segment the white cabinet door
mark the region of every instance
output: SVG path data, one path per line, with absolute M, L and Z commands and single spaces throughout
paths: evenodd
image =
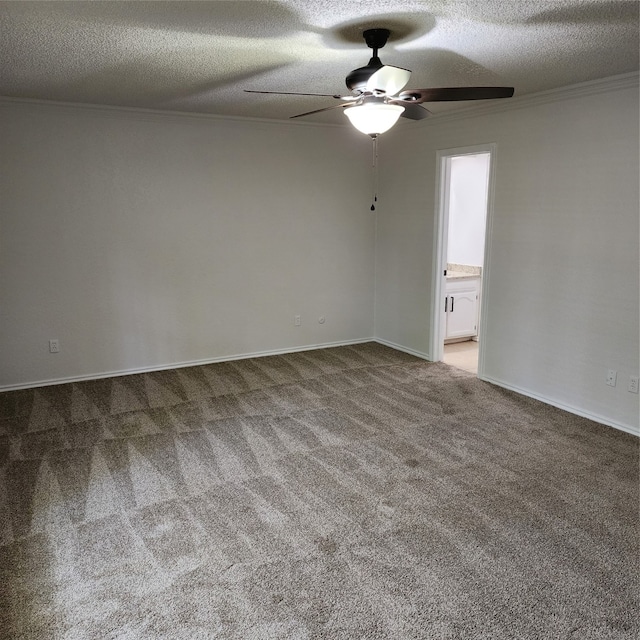
M 470 281 L 458 281 L 447 285 L 446 331 L 446 339 L 477 336 L 478 300 L 478 281 L 472 280 Z

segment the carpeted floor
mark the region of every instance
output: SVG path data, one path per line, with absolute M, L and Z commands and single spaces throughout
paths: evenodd
M 479 381 L 470 374 L 372 343 L 0 394 L 0 637 L 13 639 L 117 640 L 284 639 L 506 639 L 637 640 L 639 630 L 638 529 L 638 439 Z

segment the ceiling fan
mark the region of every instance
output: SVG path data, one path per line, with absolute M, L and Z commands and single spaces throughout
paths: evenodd
M 346 86 L 352 92 L 348 95 L 249 90 L 244 90 L 250 93 L 328 97 L 341 100 L 342 104 L 327 107 L 291 116 L 291 118 L 298 118 L 338 108 L 344 109 L 345 113 L 356 128 L 374 138 L 391 128 L 397 121 L 400 116 L 414 120 L 420 120 L 428 116 L 430 112 L 421 104 L 426 102 L 480 100 L 513 97 L 514 87 L 465 87 L 414 89 L 403 90 L 410 78 L 411 71 L 394 66 L 384 65 L 378 56 L 378 50 L 385 46 L 391 32 L 384 28 L 375 28 L 363 31 L 363 36 L 368 47 L 373 49 L 373 55 L 366 66 L 351 71 L 346 78 Z

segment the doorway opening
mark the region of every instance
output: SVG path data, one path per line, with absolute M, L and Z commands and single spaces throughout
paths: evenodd
M 489 144 L 466 148 L 438 151 L 438 177 L 434 263 L 434 297 L 432 301 L 432 352 L 435 361 L 442 361 L 481 376 L 483 357 L 483 313 L 488 257 L 490 218 L 492 198 L 492 173 L 495 144 Z

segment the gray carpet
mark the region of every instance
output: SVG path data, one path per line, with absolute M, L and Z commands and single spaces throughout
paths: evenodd
M 639 630 L 638 529 L 638 439 L 479 381 L 469 374 L 372 343 L 0 394 L 0 637 L 13 639 L 243 639 L 508 639 L 637 640 Z

